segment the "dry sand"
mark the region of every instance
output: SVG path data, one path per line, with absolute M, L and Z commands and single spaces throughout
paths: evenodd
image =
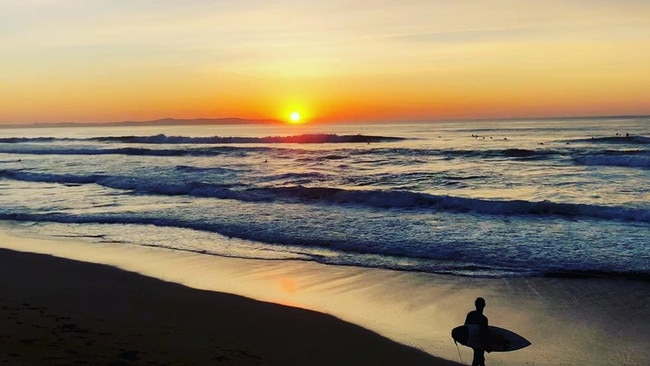
M 14 313 L 26 316 L 44 311 L 40 323 L 48 329 L 58 330 L 64 340 L 91 335 L 100 337 L 93 343 L 101 355 L 126 364 L 147 364 L 147 357 L 157 357 L 159 364 L 217 364 L 218 359 L 226 364 L 291 364 L 363 365 L 368 364 L 415 365 L 425 362 L 431 364 L 453 364 L 388 341 L 373 332 L 447 360 L 471 362 L 471 350 L 461 346 L 460 354 L 448 335 L 452 327 L 462 323 L 476 296 L 484 296 L 488 302 L 486 313 L 492 324 L 519 332 L 534 344 L 517 352 L 487 354 L 487 365 L 649 365 L 650 359 L 646 350 L 650 337 L 650 285 L 647 281 L 600 279 L 564 279 L 534 278 L 482 279 L 323 265 L 311 262 L 242 260 L 140 247 L 14 237 L 0 231 L 0 246 L 15 250 L 50 254 L 85 262 L 104 263 L 166 281 L 162 282 L 113 269 L 53 259 L 38 259 L 46 263 L 59 263 L 59 277 L 76 267 L 91 268 L 85 276 L 68 275 L 52 285 L 43 285 L 43 269 L 12 265 L 14 279 L 6 283 L 5 254 L 0 257 L 2 302 Z M 7 315 L 3 313 L 0 334 L 27 350 L 38 344 L 16 330 L 4 331 Z M 20 299 L 4 298 L 9 283 Z M 204 357 L 207 363 L 183 361 L 187 356 Z M 258 302 L 222 293 L 230 293 L 290 307 Z M 332 314 L 336 317 L 301 310 L 294 307 Z M 23 277 L 33 280 L 22 290 Z M 86 352 L 84 347 L 73 347 L 74 352 Z M 117 281 L 120 275 L 133 280 Z M 26 299 L 27 291 L 33 291 L 40 289 Z M 54 347 L 60 352 L 66 352 L 65 347 Z M 113 273 L 102 278 L 99 272 Z M 0 338 L 0 347 L 4 347 L 5 338 Z M 51 286 L 65 291 L 49 291 Z M 358 324 L 370 332 L 348 323 Z M 100 278 L 90 281 L 91 274 Z

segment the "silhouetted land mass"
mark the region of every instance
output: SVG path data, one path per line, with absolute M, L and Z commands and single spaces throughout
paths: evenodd
M 233 118 L 208 118 L 182 119 L 168 118 L 144 121 L 128 121 L 106 122 L 43 122 L 27 124 L 14 124 L 0 125 L 0 127 L 13 128 L 41 128 L 64 127 L 105 127 L 128 126 L 165 126 L 188 125 L 222 125 L 245 124 L 263 124 L 284 123 L 281 121 L 270 119 L 255 119 Z
M 96 127 L 133 126 L 157 126 L 194 125 L 222 125 L 245 124 L 285 124 L 286 121 L 271 119 L 250 119 L 234 117 L 226 117 L 224 118 L 199 118 L 189 119 L 167 118 L 143 121 L 89 122 L 42 122 L 19 124 L 20 123 L 2 124 L 0 121 L 0 128 L 41 128 L 64 127 L 87 127 L 92 126 Z M 650 115 L 613 115 L 611 116 L 601 116 L 545 117 L 497 118 L 471 119 L 461 120 L 466 122 L 477 121 L 508 121 L 512 120 L 521 121 L 571 120 L 584 120 L 608 118 L 621 119 L 649 118 Z M 454 120 L 438 119 L 434 118 L 429 119 L 406 121 L 366 121 L 364 122 L 383 123 L 408 122 L 448 122 Z M 317 122 L 309 122 L 312 124 Z

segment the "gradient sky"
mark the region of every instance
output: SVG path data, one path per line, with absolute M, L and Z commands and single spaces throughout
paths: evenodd
M 185 0 L 0 0 L 0 123 L 145 120 L 163 118 L 233 117 L 286 119 L 294 108 L 310 120 L 404 120 L 642 114 L 650 114 L 650 0 L 561 0 L 557 1 L 497 0 L 401 0 L 258 1 Z

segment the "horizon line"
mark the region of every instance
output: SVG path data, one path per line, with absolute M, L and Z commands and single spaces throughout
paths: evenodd
M 101 122 L 83 121 L 60 121 L 16 123 L 12 122 L 6 123 L 0 122 L 0 128 L 35 128 L 58 127 L 105 127 L 151 125 L 190 125 L 213 124 L 260 124 L 269 123 L 286 124 L 287 122 L 279 119 L 265 118 L 221 117 L 206 117 L 186 118 L 164 117 L 150 120 L 130 120 Z M 617 115 L 594 115 L 527 117 L 479 118 L 457 118 L 437 119 L 433 118 L 394 120 L 387 119 L 377 120 L 334 120 L 330 121 L 320 120 L 309 121 L 304 123 L 314 125 L 356 123 L 378 124 L 387 123 L 420 123 L 429 122 L 433 123 L 452 122 L 480 122 L 509 121 L 520 120 L 524 121 L 543 120 L 595 119 L 604 118 L 649 118 L 650 114 L 627 114 Z

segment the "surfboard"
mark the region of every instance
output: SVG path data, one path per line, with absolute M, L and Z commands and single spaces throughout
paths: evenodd
M 529 346 L 531 343 L 523 337 L 509 330 L 493 326 L 488 326 L 488 335 L 489 345 L 488 350 L 492 352 L 505 352 L 517 350 Z M 451 333 L 453 339 L 463 345 L 474 348 L 485 349 L 481 341 L 478 325 L 462 325 L 453 329 Z

